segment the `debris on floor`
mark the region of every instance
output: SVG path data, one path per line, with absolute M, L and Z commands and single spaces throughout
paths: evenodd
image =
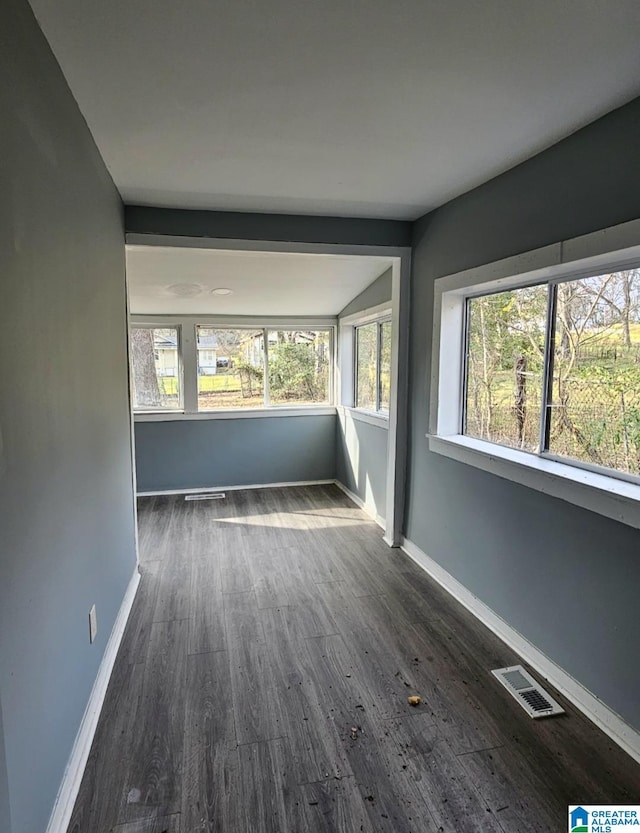
M 402 674 L 401 671 L 397 671 L 395 675 L 396 677 L 400 679 L 403 684 L 407 687 L 411 688 L 412 687 L 411 683 L 406 680 Z
M 408 697 L 408 703 L 412 706 L 418 706 L 421 702 L 421 697 L 416 695 L 413 695 Z

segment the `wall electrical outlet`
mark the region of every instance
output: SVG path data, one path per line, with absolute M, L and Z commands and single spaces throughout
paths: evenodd
M 97 633 L 97 616 L 96 607 L 94 603 L 89 613 L 89 633 L 90 643 L 94 643 Z

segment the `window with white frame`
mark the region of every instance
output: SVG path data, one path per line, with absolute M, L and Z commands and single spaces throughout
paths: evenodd
M 354 404 L 356 408 L 376 412 L 384 415 L 388 414 L 389 406 L 391 363 L 391 320 L 377 320 L 354 326 Z
M 131 375 L 133 406 L 135 410 L 144 411 L 180 410 L 182 406 L 182 389 L 179 357 L 180 353 L 179 329 L 175 327 L 155 327 L 133 325 L 130 332 Z
M 640 476 L 640 268 L 635 268 L 517 288 L 465 299 L 466 336 L 463 387 L 462 433 L 515 448 L 608 469 L 628 475 Z
M 640 526 L 637 503 L 640 499 L 640 245 L 603 252 L 608 232 L 617 240 L 637 240 L 640 223 L 637 227 L 620 227 L 436 280 L 430 428 L 430 449 L 585 506 L 635 526 Z M 592 255 L 580 258 L 582 250 Z
M 131 352 L 134 410 L 146 412 L 183 409 L 186 413 L 199 413 L 254 409 L 331 405 L 333 401 L 333 329 L 327 326 L 235 327 L 184 322 L 173 327 L 162 328 L 134 323 L 131 328 Z M 182 395 L 181 373 L 184 377 L 185 396 Z M 151 372 L 153 362 L 156 370 Z

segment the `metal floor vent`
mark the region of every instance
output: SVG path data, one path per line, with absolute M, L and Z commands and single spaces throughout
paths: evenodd
M 506 688 L 532 718 L 540 718 L 564 713 L 564 709 L 549 695 L 521 665 L 508 667 L 494 670 L 491 672 Z
M 189 494 L 185 495 L 185 501 L 218 500 L 225 499 L 227 495 L 223 492 L 209 492 L 205 493 Z

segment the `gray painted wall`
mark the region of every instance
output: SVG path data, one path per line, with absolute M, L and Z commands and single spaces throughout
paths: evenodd
M 0 698 L 0 830 L 6 833 L 11 833 L 11 823 L 9 797 L 8 778 L 7 772 L 6 757 L 4 745 L 4 737 L 2 705 Z
M 263 240 L 283 242 L 298 242 L 388 246 L 410 246 L 412 223 L 403 221 L 295 215 L 267 214 L 158 208 L 139 206 L 127 206 L 125 216 L 126 231 L 135 233 L 249 240 Z
M 0 163 L 1 175 L 0 272 L 3 290 L 0 311 L 0 521 L 0 684 L 12 833 L 43 833 L 117 612 L 135 566 L 133 498 L 127 380 L 123 221 L 121 202 L 59 68 L 25 0 L 5 0 L 0 6 Z M 88 611 L 96 602 L 100 632 L 93 646 L 88 641 Z
M 340 312 L 339 317 L 345 317 L 356 313 L 363 310 L 377 306 L 392 299 L 392 269 L 390 268 L 367 287 L 357 296 Z
M 408 537 L 527 638 L 634 726 L 640 730 L 640 666 L 637 662 L 640 622 L 637 613 L 637 589 L 640 585 L 640 532 L 572 505 L 429 452 L 427 443 L 433 283 L 437 277 L 639 217 L 640 213 L 640 102 L 639 98 L 518 167 L 423 218 L 415 226 L 411 307 L 411 425 L 406 532 Z
M 388 430 L 384 427 L 373 425 L 341 414 L 336 427 L 337 432 L 336 447 L 336 478 L 351 491 L 360 497 L 371 511 L 384 519 L 386 515 L 386 490 Z
M 345 416 L 341 416 L 336 425 L 337 434 L 336 445 L 336 478 L 364 501 L 369 509 L 384 519 L 386 514 L 387 456 L 388 430 L 384 427 L 374 425 Z M 340 314 L 340 318 L 374 307 L 387 301 L 391 303 L 392 293 L 392 272 L 391 267 L 371 284 L 345 307 Z
M 335 479 L 335 414 L 286 417 L 272 417 L 154 422 L 137 422 L 135 428 L 137 491 L 157 491 L 215 486 L 250 485 L 263 483 Z

